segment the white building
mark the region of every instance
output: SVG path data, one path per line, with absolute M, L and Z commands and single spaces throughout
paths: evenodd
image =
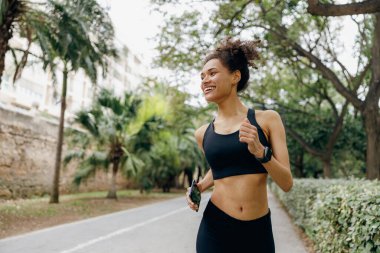
M 62 72 L 57 71 L 56 76 L 58 85 L 54 85 L 51 73 L 44 71 L 41 63 L 35 63 L 28 66 L 23 70 L 21 78 L 13 85 L 13 75 L 15 71 L 15 67 L 12 57 L 9 52 L 6 57 L 6 68 L 3 74 L 0 92 L 0 105 L 7 108 L 28 111 L 32 113 L 41 113 L 58 118 L 60 114 L 60 97 L 62 81 Z M 124 91 L 136 89 L 138 85 L 142 83 L 142 71 L 143 67 L 139 57 L 129 50 L 126 46 L 119 43 L 117 46 L 120 55 L 119 59 L 109 59 L 108 75 L 104 78 L 102 76 L 102 71 L 99 71 L 98 87 L 106 87 L 114 91 L 116 95 L 122 95 Z M 66 119 L 72 118 L 77 111 L 91 104 L 94 96 L 95 87 L 82 70 L 75 73 L 69 73 L 67 92 L 67 98 Z M 25 48 L 24 42 L 20 39 L 11 39 L 12 47 Z M 35 46 L 32 51 L 38 54 L 40 50 Z M 35 61 L 31 55 L 28 60 Z

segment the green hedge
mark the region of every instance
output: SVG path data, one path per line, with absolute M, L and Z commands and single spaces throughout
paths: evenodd
M 380 185 L 379 181 L 372 181 L 361 179 L 294 179 L 293 188 L 288 193 L 284 192 L 272 181 L 269 182 L 269 186 L 272 192 L 277 196 L 293 217 L 295 223 L 299 226 L 303 228 L 305 232 L 314 242 L 317 252 L 328 253 L 338 253 L 342 252 L 359 253 L 380 253 Z

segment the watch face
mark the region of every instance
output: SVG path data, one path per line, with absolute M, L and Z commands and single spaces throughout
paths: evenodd
M 271 150 L 270 148 L 266 146 L 265 149 L 264 157 L 263 158 L 263 162 L 268 162 L 271 158 L 271 154 L 272 156 Z

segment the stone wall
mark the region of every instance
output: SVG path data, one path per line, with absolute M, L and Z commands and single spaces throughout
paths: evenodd
M 23 197 L 40 196 L 50 194 L 54 172 L 54 165 L 58 127 L 58 123 L 53 120 L 49 121 L 41 117 L 37 117 L 31 113 L 27 113 L 6 109 L 0 106 L 0 199 L 6 199 Z M 96 176 L 90 179 L 77 189 L 71 184 L 76 167 L 73 162 L 64 169 L 62 165 L 60 181 L 60 193 L 69 193 L 81 191 L 102 190 L 108 190 L 111 173 L 106 174 L 102 171 L 97 172 Z M 117 182 L 119 189 L 126 184 L 126 180 L 119 175 Z

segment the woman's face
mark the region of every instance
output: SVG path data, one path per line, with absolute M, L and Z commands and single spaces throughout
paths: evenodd
M 201 89 L 205 95 L 205 99 L 210 102 L 215 102 L 219 101 L 225 97 L 230 95 L 234 89 L 236 94 L 236 87 L 238 82 L 237 78 L 240 78 L 240 71 L 238 77 L 236 71 L 232 73 L 224 66 L 219 59 L 211 59 L 204 65 L 201 74 L 201 78 L 202 80 L 201 85 Z

